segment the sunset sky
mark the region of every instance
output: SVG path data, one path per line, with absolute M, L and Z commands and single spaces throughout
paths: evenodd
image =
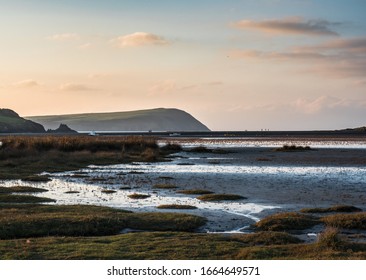
M 187 0 L 183 1 L 163 0 L 0 0 L 0 108 L 11 108 L 23 116 L 93 112 L 115 112 L 163 107 L 181 109 L 190 113 L 213 130 L 287 130 L 336 129 L 366 125 L 366 0 Z

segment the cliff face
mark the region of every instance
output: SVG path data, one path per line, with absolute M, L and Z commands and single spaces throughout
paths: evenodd
M 9 109 L 0 109 L 0 133 L 44 133 L 45 131 L 44 127 L 42 125 L 32 121 L 28 120 L 25 119 L 21 117 L 15 112 Z
M 207 127 L 185 111 L 174 109 L 166 109 L 161 108 L 157 109 L 134 111 L 126 112 L 104 113 L 80 114 L 48 116 L 42 116 L 26 117 L 41 124 L 50 129 L 57 128 L 61 122 L 62 123 L 67 125 L 78 131 L 163 131 L 210 131 Z

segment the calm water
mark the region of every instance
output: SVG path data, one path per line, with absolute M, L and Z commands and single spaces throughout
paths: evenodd
M 183 152 L 176 155 L 171 162 L 164 162 L 148 164 L 144 163 L 125 164 L 106 166 L 92 166 L 76 171 L 51 174 L 53 181 L 45 183 L 37 183 L 37 187 L 47 188 L 50 192 L 39 194 L 57 200 L 57 204 L 86 204 L 101 205 L 137 211 L 157 211 L 156 206 L 163 204 L 180 204 L 196 206 L 199 210 L 177 210 L 181 212 L 220 216 L 232 219 L 233 215 L 246 218 L 245 223 L 232 229 L 242 228 L 260 219 L 268 211 L 307 206 L 314 201 L 314 206 L 325 205 L 337 203 L 360 205 L 359 201 L 364 201 L 363 196 L 366 190 L 366 167 L 293 166 L 261 165 L 243 163 L 229 154 L 218 155 L 187 153 Z M 193 141 L 184 141 L 183 145 L 187 147 L 202 145 L 209 147 L 231 148 L 236 147 L 277 147 L 285 144 L 306 145 L 319 148 L 343 148 L 366 149 L 366 142 L 360 141 L 356 142 L 322 141 L 256 141 L 245 139 L 204 139 L 200 141 Z M 179 194 L 174 190 L 162 190 L 152 188 L 153 184 L 167 183 L 177 185 L 178 189 L 202 188 L 220 193 L 236 193 L 247 197 L 249 199 L 235 202 L 202 202 L 194 196 Z M 32 186 L 36 184 L 15 181 L 4 181 L 0 183 L 5 186 L 24 185 Z M 135 200 L 127 197 L 133 193 L 150 194 L 149 198 L 142 200 Z M 101 193 L 104 188 L 117 191 L 111 194 Z M 76 191 L 79 193 L 67 194 L 66 191 Z M 172 177 L 171 181 L 164 177 Z

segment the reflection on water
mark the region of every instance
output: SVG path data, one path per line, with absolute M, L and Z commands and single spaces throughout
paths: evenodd
M 289 166 L 250 164 L 236 160 L 229 154 L 198 154 L 181 152 L 170 162 L 124 164 L 105 166 L 98 166 L 92 165 L 87 168 L 76 171 L 50 174 L 54 180 L 44 183 L 38 183 L 37 187 L 45 188 L 50 191 L 38 195 L 56 199 L 58 204 L 86 204 L 99 205 L 127 209 L 131 208 L 135 211 L 176 211 L 200 215 L 210 213 L 216 215 L 216 223 L 224 222 L 225 217 L 245 217 L 240 226 L 236 225 L 230 231 L 235 232 L 245 230 L 249 224 L 259 220 L 263 211 L 287 206 L 286 195 L 291 196 L 293 201 L 306 201 L 308 195 L 313 191 L 324 197 L 325 202 L 330 203 L 332 196 L 341 196 L 344 192 L 343 188 L 347 188 L 347 199 L 353 195 L 361 199 L 366 186 L 366 167 L 322 166 L 315 167 L 309 166 Z M 177 185 L 179 189 L 203 188 L 219 193 L 232 193 L 247 196 L 249 200 L 218 202 L 204 202 L 191 195 L 180 194 L 173 190 L 154 189 L 153 185 L 158 183 L 172 183 Z M 254 142 L 234 140 L 225 141 L 212 139 L 200 143 L 214 148 L 217 140 L 220 148 L 248 146 L 254 145 Z M 156 209 L 157 205 L 172 204 L 197 206 L 198 210 L 166 210 Z M 34 183 L 28 183 L 14 180 L 0 182 L 3 185 L 8 187 L 17 185 L 34 186 Z M 146 199 L 138 200 L 127 197 L 134 193 L 139 193 L 151 195 Z M 366 144 L 360 142 L 356 144 L 352 142 L 348 147 L 357 148 L 366 148 Z M 341 143 L 323 142 L 319 144 L 323 147 L 335 147 Z M 310 145 L 316 148 L 317 142 L 296 142 L 296 145 Z M 284 143 L 266 141 L 265 145 L 280 146 Z M 117 192 L 108 194 L 101 192 L 106 189 L 114 190 Z M 286 198 L 282 200 L 275 200 L 276 196 Z M 187 145 L 193 145 L 198 143 L 183 143 Z M 255 146 L 263 143 L 256 141 Z M 261 200 L 260 195 L 266 198 Z

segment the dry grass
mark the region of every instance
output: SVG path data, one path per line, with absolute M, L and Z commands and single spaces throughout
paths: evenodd
M 153 188 L 158 189 L 174 189 L 179 188 L 175 185 L 171 184 L 155 184 L 153 187 Z
M 306 208 L 301 210 L 301 212 L 306 213 L 322 213 L 339 212 L 360 212 L 363 210 L 361 209 L 353 206 L 345 205 L 338 205 L 327 208 Z
M 360 212 L 362 213 L 344 214 L 339 214 L 331 215 L 321 218 L 321 219 L 327 226 L 337 228 L 350 229 L 354 229 L 365 230 L 366 228 L 366 212 Z
M 150 197 L 150 195 L 145 194 L 141 194 L 135 193 L 127 196 L 132 199 L 146 199 Z
M 205 194 L 207 195 L 202 195 L 196 198 L 202 201 L 225 201 L 236 200 L 240 200 L 247 199 L 247 198 L 240 195 L 230 194 Z
M 280 148 L 276 148 L 275 151 L 286 152 L 290 152 L 307 151 L 311 151 L 312 149 L 308 146 L 304 146 L 288 145 L 282 145 L 284 146 Z
M 197 209 L 197 207 L 189 205 L 170 204 L 166 204 L 168 205 L 160 205 L 155 208 L 162 209 L 182 209 L 186 210 Z
M 32 193 L 47 192 L 48 190 L 46 189 L 33 187 L 23 186 L 15 186 L 11 187 L 0 187 L 0 194 L 3 193 Z
M 92 164 L 102 165 L 124 163 L 135 161 L 147 161 L 162 160 L 158 146 L 154 138 L 133 136 L 125 137 L 106 137 L 100 136 L 94 137 L 80 136 L 8 136 L 0 139 L 3 144 L 0 148 L 0 179 L 25 179 L 31 181 L 42 181 L 42 177 L 34 177 L 34 174 L 38 174 L 45 171 L 50 172 L 57 172 L 68 171 L 82 168 Z
M 52 202 L 56 202 L 55 200 L 48 198 L 34 196 L 28 195 L 23 195 L 5 194 L 0 194 L 0 203 L 39 203 Z
M 176 192 L 178 193 L 192 195 L 198 195 L 213 194 L 214 192 L 203 189 L 190 189 L 188 190 L 181 190 Z
M 308 215 L 301 214 L 293 212 L 286 213 L 280 213 L 269 216 L 256 223 L 255 226 L 258 230 L 267 231 L 280 231 L 301 230 L 310 228 L 321 222 L 318 219 L 312 216 Z

